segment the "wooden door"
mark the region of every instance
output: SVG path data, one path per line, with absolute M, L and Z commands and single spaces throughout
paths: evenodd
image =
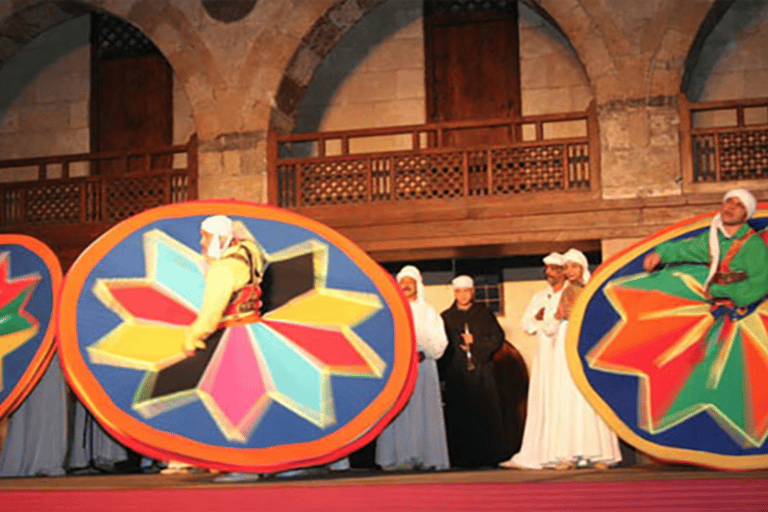
M 91 141 L 92 150 L 97 152 L 122 151 L 168 146 L 173 144 L 173 78 L 170 66 L 154 45 L 134 27 L 113 17 L 100 16 L 95 19 L 92 29 L 95 33 L 92 64 Z M 171 163 L 166 156 L 151 162 L 138 158 L 100 163 L 94 174 L 109 175 L 168 167 Z
M 514 117 L 520 115 L 520 75 L 516 2 L 508 2 L 501 6 L 494 2 L 428 2 L 424 3 L 427 117 L 428 121 L 456 121 Z M 445 141 L 452 145 L 494 144 L 506 142 L 510 135 L 504 128 L 453 132 Z

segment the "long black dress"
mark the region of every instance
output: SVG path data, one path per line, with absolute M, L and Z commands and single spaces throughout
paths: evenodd
M 512 453 L 510 440 L 503 423 L 502 409 L 497 391 L 492 356 L 505 342 L 504 332 L 492 312 L 483 304 L 475 303 L 467 310 L 459 310 L 455 303 L 442 313 L 449 344 L 438 365 L 445 388 L 443 399 L 450 462 L 452 467 L 475 468 L 485 466 L 493 466 L 511 457 Z M 472 358 L 476 367 L 473 371 L 468 368 L 466 352 L 459 348 L 463 341 L 461 335 L 466 326 L 473 337 Z

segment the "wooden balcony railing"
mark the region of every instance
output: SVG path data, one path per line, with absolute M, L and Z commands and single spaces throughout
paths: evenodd
M 768 98 L 749 99 L 700 103 L 689 103 L 682 94 L 680 104 L 681 126 L 681 150 L 684 185 L 693 186 L 716 183 L 764 179 L 768 178 Z
M 197 198 L 198 152 L 197 136 L 193 135 L 187 144 L 154 149 L 101 153 L 87 153 L 0 161 L 0 230 L 25 230 L 30 227 L 71 225 L 112 224 L 148 208 Z
M 316 133 L 270 134 L 268 156 L 270 202 L 282 207 L 297 209 L 343 205 L 381 204 L 436 199 L 496 197 L 557 191 L 599 191 L 599 141 L 595 103 L 583 112 L 476 121 L 468 121 Z

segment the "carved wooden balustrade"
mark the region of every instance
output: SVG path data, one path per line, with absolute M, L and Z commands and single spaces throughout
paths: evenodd
M 681 151 L 683 162 L 683 183 L 686 191 L 706 191 L 708 184 L 759 180 L 768 178 L 768 98 L 748 99 L 699 103 L 689 103 L 682 94 L 680 107 L 682 143 Z
M 482 254 L 488 256 L 490 244 L 495 252 L 504 254 L 543 251 L 541 239 L 547 236 L 546 249 L 550 248 L 552 219 L 541 212 L 558 211 L 556 204 L 588 211 L 600 197 L 600 143 L 595 103 L 582 112 L 475 121 L 445 122 L 416 125 L 315 133 L 269 134 L 268 147 L 269 202 L 278 206 L 289 208 L 334 227 L 382 262 L 417 258 L 439 258 L 456 256 L 462 247 L 484 247 Z M 555 235 L 565 241 L 570 236 Z
M 558 191 L 599 191 L 597 124 L 594 105 L 584 112 L 477 121 L 467 121 L 316 133 L 270 134 L 269 152 L 270 202 L 279 206 L 296 209 L 350 205 L 388 205 L 406 202 L 412 209 L 414 201 L 437 199 L 500 197 Z
M 66 267 L 84 246 L 118 221 L 154 206 L 197 199 L 198 154 L 198 138 L 194 134 L 186 144 L 153 149 L 139 149 L 131 151 L 61 155 L 0 161 L 0 231 L 28 234 L 41 239 L 50 245 L 59 256 Z
M 197 138 L 193 135 L 188 144 L 149 150 L 63 155 L 0 161 L 0 179 L 6 182 L 0 184 L 0 229 L 6 231 L 10 228 L 25 226 L 63 224 L 112 223 L 154 206 L 197 198 Z M 109 175 L 93 175 L 93 170 L 106 165 L 110 167 Z M 36 174 L 36 179 L 29 179 L 30 170 Z M 17 182 L 18 175 L 27 178 Z

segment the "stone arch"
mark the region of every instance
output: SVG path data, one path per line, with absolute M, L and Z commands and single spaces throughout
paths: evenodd
M 665 33 L 660 39 L 658 46 L 649 67 L 648 95 L 675 95 L 683 89 L 684 83 L 690 80 L 688 68 L 692 69 L 696 66 L 690 59 L 697 60 L 706 38 L 732 4 L 731 0 L 714 0 L 712 4 L 695 0 L 686 0 L 677 3 L 669 1 L 668 8 L 670 12 L 667 18 L 668 22 Z M 686 16 L 679 16 L 670 11 L 672 7 L 678 12 L 684 12 Z
M 642 40 L 649 42 L 649 47 L 635 48 L 622 47 L 624 28 L 617 24 L 608 11 L 598 4 L 592 4 L 585 7 L 582 2 L 555 0 L 534 0 L 544 8 L 561 27 L 576 50 L 578 57 L 583 63 L 599 104 L 615 101 L 619 99 L 642 99 L 653 102 L 653 98 L 673 96 L 677 93 L 687 54 L 695 35 L 695 30 L 710 8 L 710 3 L 698 0 L 662 1 L 643 30 Z M 724 4 L 712 9 L 721 9 L 730 0 L 710 0 L 717 4 Z M 626 68 L 626 60 L 634 61 L 634 67 Z M 678 16 L 683 11 L 686 16 Z M 637 79 L 639 72 L 642 79 Z
M 8 17 L 0 21 L 0 68 L 13 55 L 34 38 L 47 30 L 67 21 L 77 18 L 95 9 L 82 2 L 40 2 L 34 5 L 26 5 L 13 11 Z
M 350 16 L 349 0 L 339 0 L 322 16 L 316 22 L 301 41 L 285 69 L 276 92 L 273 105 L 270 112 L 270 127 L 281 133 L 290 132 L 295 125 L 297 112 L 304 94 L 320 64 L 333 47 L 344 35 L 348 29 L 373 9 L 383 4 L 386 0 L 357 0 L 359 9 Z M 573 34 L 580 34 L 578 22 L 569 22 L 567 26 L 571 31 L 564 30 L 559 18 L 571 21 L 572 14 L 562 8 L 563 4 L 562 0 L 520 0 L 545 20 L 568 41 L 578 60 L 584 68 L 594 92 L 592 77 L 607 73 L 610 77 L 616 74 L 605 70 L 604 62 L 611 62 L 601 38 L 596 45 L 594 38 L 584 41 L 581 47 L 581 53 L 600 56 L 591 60 L 597 63 L 591 74 L 585 63 L 590 61 L 581 58 L 579 47 L 573 45 Z M 580 20 L 589 18 L 576 2 L 571 8 L 580 10 Z
M 203 136 L 218 133 L 219 121 L 218 108 L 215 101 L 215 92 L 225 88 L 225 83 L 219 72 L 215 60 L 204 41 L 195 30 L 185 15 L 166 0 L 155 1 L 139 0 L 131 5 L 125 14 L 103 8 L 97 0 L 71 1 L 70 0 L 39 1 L 32 5 L 26 4 L 17 8 L 5 19 L 0 22 L 0 65 L 34 38 L 59 24 L 92 12 L 105 12 L 134 25 L 156 45 L 168 62 L 179 81 L 191 106 L 196 130 Z
M 709 80 L 711 73 L 717 69 L 717 74 L 725 72 L 721 67 L 721 63 L 732 55 L 750 50 L 740 47 L 751 37 L 763 45 L 765 29 L 768 24 L 768 3 L 763 1 L 738 3 L 725 0 L 716 0 L 708 12 L 698 31 L 686 57 L 684 70 L 680 82 L 680 92 L 684 94 L 693 102 L 715 100 L 714 96 L 704 100 L 702 96 L 710 96 Z M 764 96 L 758 89 L 764 75 L 759 78 L 753 74 L 740 92 L 755 97 Z M 730 61 L 726 67 L 732 72 L 736 70 L 752 70 L 752 62 L 748 67 L 737 57 L 736 62 Z M 760 54 L 760 48 L 754 48 L 750 51 Z M 737 91 L 729 89 L 729 96 Z
M 350 27 L 372 10 L 387 0 L 360 0 L 356 2 L 347 0 L 337 0 L 314 24 L 301 41 L 286 67 L 276 92 L 270 115 L 269 127 L 281 133 L 289 132 L 293 127 L 301 100 L 315 72 L 324 58 Z M 356 9 L 350 8 L 350 4 L 356 4 Z
M 534 6 L 538 13 L 560 30 L 573 47 L 576 57 L 582 63 L 595 98 L 599 103 L 607 99 L 604 91 L 613 87 L 618 83 L 618 72 L 615 60 L 605 42 L 602 31 L 592 18 L 591 14 L 584 9 L 582 2 L 574 1 L 565 2 L 561 0 L 525 0 L 527 5 Z
M 207 140 L 219 134 L 227 128 L 221 126 L 221 103 L 215 98 L 228 88 L 217 62 L 204 40 L 183 12 L 165 0 L 138 0 L 131 6 L 124 19 L 139 28 L 161 51 L 171 67 L 186 94 L 192 110 L 196 131 L 202 140 Z
M 697 65 L 706 40 L 733 3 L 727 0 L 716 0 L 708 12 L 699 28 L 691 45 L 690 50 L 686 56 L 682 78 L 680 82 L 680 88 L 681 92 L 686 93 L 691 85 L 692 75 Z

